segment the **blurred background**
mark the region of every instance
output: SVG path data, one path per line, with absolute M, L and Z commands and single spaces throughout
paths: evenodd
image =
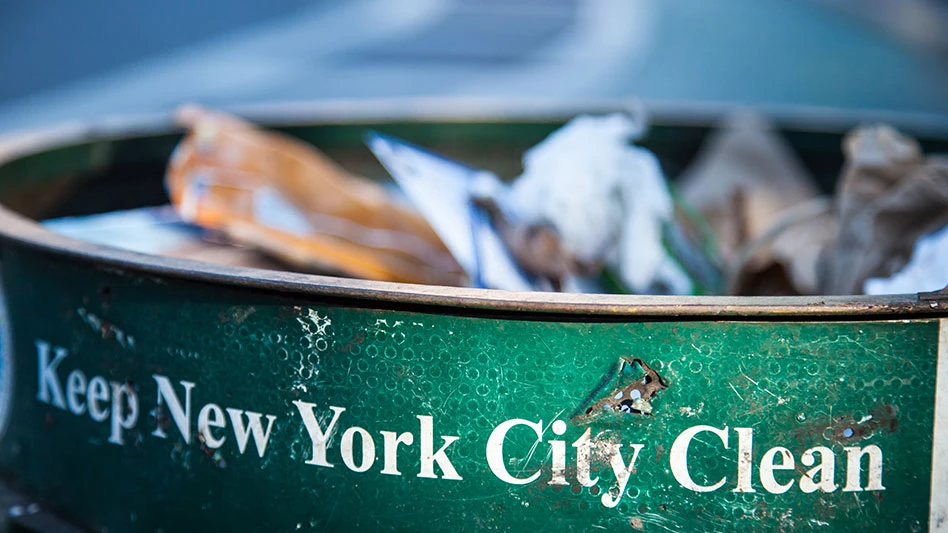
M 934 0 L 730 0 L 722 3 L 697 0 L 353 0 L 339 3 L 322 0 L 232 0 L 137 2 L 113 0 L 0 0 L 0 131 L 30 128 L 56 122 L 167 112 L 184 101 L 228 108 L 254 103 L 324 99 L 356 100 L 402 97 L 489 97 L 577 101 L 633 97 L 668 103 L 744 104 L 765 109 L 835 108 L 911 114 L 948 123 L 948 4 Z

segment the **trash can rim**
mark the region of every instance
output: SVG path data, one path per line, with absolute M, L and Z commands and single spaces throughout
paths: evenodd
M 440 308 L 442 312 L 510 314 L 568 319 L 572 315 L 592 316 L 604 320 L 623 318 L 690 319 L 704 320 L 718 318 L 758 320 L 779 320 L 817 318 L 889 319 L 940 315 L 948 304 L 948 296 L 936 293 L 871 296 L 793 296 L 789 297 L 685 296 L 538 293 L 421 285 L 363 280 L 243 267 L 225 266 L 193 260 L 138 253 L 70 238 L 46 230 L 42 225 L 15 212 L 0 204 L 0 242 L 15 243 L 65 260 L 91 263 L 97 267 L 156 277 L 165 277 L 250 289 L 335 300 L 358 306 L 410 308 Z M 72 124 L 0 137 L 0 168 L 16 159 L 59 147 L 91 141 L 167 133 L 174 131 L 168 116 L 151 117 L 135 120 L 113 121 L 103 124 Z M 261 114 L 273 117 L 267 124 L 316 123 L 323 117 L 327 123 L 352 122 L 339 114 L 339 108 L 328 103 L 311 106 L 291 119 L 279 111 L 282 107 L 248 107 L 243 114 L 259 119 Z M 565 108 L 536 106 L 519 116 L 565 117 L 575 113 Z M 426 119 L 436 115 L 444 102 L 436 102 L 427 109 L 419 105 L 412 106 L 413 117 Z M 614 109 L 629 102 L 616 101 L 593 106 L 581 106 L 573 110 Z M 460 115 L 482 118 L 490 114 L 475 105 L 468 105 Z M 394 111 L 383 119 L 404 119 L 405 106 L 393 106 L 389 103 L 382 107 Z M 510 120 L 512 110 L 486 106 L 495 112 L 493 116 Z M 720 116 L 725 111 L 712 109 L 703 116 Z M 846 113 L 827 120 L 848 122 Z M 369 117 L 360 115 L 353 117 L 356 122 Z

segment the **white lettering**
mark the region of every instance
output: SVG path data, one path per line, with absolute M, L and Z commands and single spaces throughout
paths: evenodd
M 428 478 L 438 478 L 434 471 L 434 462 L 442 469 L 442 479 L 459 480 L 463 479 L 457 473 L 446 454 L 446 449 L 454 442 L 459 440 L 459 436 L 442 436 L 444 443 L 438 451 L 433 454 L 433 421 L 431 416 L 418 416 L 420 427 L 420 444 L 421 452 L 419 477 Z
M 577 458 L 577 478 L 581 485 L 587 487 L 591 487 L 600 481 L 598 476 L 594 479 L 590 477 L 590 452 L 593 445 L 590 436 L 592 430 L 588 427 L 581 437 L 572 443 L 572 447 L 576 448 Z
M 406 432 L 399 434 L 389 431 L 379 431 L 383 435 L 384 449 L 384 467 L 381 473 L 391 475 L 402 475 L 397 466 L 397 452 L 399 444 L 412 445 L 414 440 L 412 433 Z
M 246 411 L 248 422 L 247 426 L 244 426 L 243 419 L 245 411 L 231 408 L 227 408 L 226 410 L 230 418 L 238 446 L 239 453 L 243 454 L 246 448 L 249 436 L 252 433 L 255 445 L 258 452 L 258 456 L 262 458 L 265 452 L 271 432 L 276 416 L 272 415 L 265 415 L 268 421 L 266 430 L 263 429 L 261 422 L 261 413 Z
M 80 370 L 76 369 L 71 372 L 67 378 L 66 391 L 66 397 L 69 408 L 72 413 L 78 416 L 84 414 L 86 408 L 85 403 L 80 400 L 86 394 L 87 381 L 85 375 Z
M 296 400 L 292 402 L 297 408 L 300 414 L 306 429 L 312 442 L 312 447 L 313 451 L 311 459 L 307 460 L 306 464 L 328 467 L 334 467 L 326 460 L 326 450 L 329 438 L 332 434 L 339 417 L 346 409 L 342 407 L 330 406 L 329 408 L 333 414 L 331 419 L 325 431 L 323 431 L 317 420 L 314 412 L 315 404 Z
M 101 376 L 95 376 L 90 380 L 87 395 L 87 401 L 89 414 L 92 419 L 98 422 L 104 421 L 109 415 L 109 410 L 101 402 L 109 399 L 109 386 L 107 381 Z
M 780 494 L 785 492 L 790 489 L 793 484 L 793 479 L 784 484 L 779 484 L 774 477 L 774 470 L 791 470 L 795 468 L 794 458 L 788 449 L 781 447 L 774 447 L 767 451 L 761 459 L 760 470 L 760 479 L 764 489 L 773 494 Z M 781 458 L 781 463 L 775 465 L 774 461 L 779 453 Z
M 552 472 L 551 479 L 548 484 L 553 485 L 570 485 L 566 479 L 565 474 L 566 467 L 565 466 L 566 460 L 565 456 L 566 442 L 559 440 L 551 440 L 549 443 L 551 448 L 552 462 Z M 552 425 L 552 430 L 555 435 L 563 435 L 566 430 L 566 423 L 561 420 L 555 420 Z
M 355 472 L 365 472 L 374 464 L 375 458 L 375 445 L 373 440 L 368 431 L 360 427 L 353 426 L 349 428 L 343 433 L 340 445 L 342 459 L 345 465 L 351 470 Z M 357 433 L 360 436 L 362 455 L 360 464 L 356 464 L 354 457 L 354 438 Z
M 688 463 L 688 450 L 692 439 L 701 432 L 709 432 L 719 437 L 724 446 L 724 449 L 728 449 L 728 428 L 720 429 L 705 425 L 698 425 L 684 430 L 673 443 L 669 455 L 670 467 L 675 478 L 683 487 L 696 492 L 709 492 L 719 489 L 726 481 L 726 477 L 722 477 L 719 481 L 711 485 L 700 485 L 694 482 L 690 474 Z
M 139 404 L 136 393 L 126 384 L 119 384 L 111 381 L 112 410 L 111 408 L 111 432 L 108 442 L 118 445 L 124 445 L 123 430 L 127 430 L 133 428 L 137 422 L 139 413 Z M 90 394 L 89 407 L 91 415 L 92 413 L 92 395 Z M 125 407 L 126 402 L 128 408 L 126 413 Z
M 742 492 L 751 493 L 756 492 L 753 488 L 751 483 L 753 452 L 753 428 L 733 428 L 738 434 L 738 451 L 737 470 L 737 485 L 732 492 Z
M 847 453 L 847 467 L 846 484 L 843 489 L 844 492 L 853 492 L 867 490 L 871 491 L 876 490 L 884 490 L 885 488 L 882 484 L 882 468 L 883 454 L 881 449 L 876 445 L 869 445 L 864 448 L 854 447 L 846 447 L 844 448 Z M 868 483 L 864 490 L 861 485 L 861 460 L 864 455 L 869 455 Z
M 217 449 L 221 447 L 226 440 L 226 435 L 219 438 L 214 435 L 211 428 L 221 428 L 226 427 L 223 411 L 217 404 L 209 403 L 202 408 L 198 415 L 198 430 L 202 437 L 205 445 L 210 449 Z
M 627 467 L 621 455 L 622 444 L 614 444 L 610 446 L 612 452 L 611 457 L 610 464 L 616 477 L 617 485 L 611 490 L 603 494 L 601 498 L 601 503 L 608 508 L 613 508 L 617 506 L 624 492 L 633 471 L 638 455 L 644 444 L 631 444 L 633 454 Z
M 535 432 L 538 443 L 542 437 L 542 421 L 534 423 L 524 419 L 511 419 L 500 424 L 493 430 L 488 439 L 486 447 L 486 455 L 489 468 L 497 478 L 509 484 L 520 485 L 526 484 L 536 481 L 540 475 L 540 470 L 525 478 L 518 478 L 511 475 L 506 468 L 503 447 L 507 432 L 515 426 L 527 426 Z
M 158 385 L 157 404 L 159 409 L 165 404 L 179 432 L 186 443 L 190 444 L 190 437 L 191 391 L 196 383 L 185 381 L 178 382 L 185 388 L 185 405 L 183 409 L 172 384 L 165 376 L 154 374 L 153 378 Z M 161 438 L 167 438 L 160 419 L 152 435 Z M 91 410 L 91 397 L 90 399 L 90 412 Z
M 38 390 L 36 399 L 44 403 L 49 404 L 64 410 L 66 407 L 61 386 L 56 371 L 59 365 L 68 354 L 65 348 L 55 348 L 55 356 L 53 360 L 49 361 L 50 351 L 50 345 L 43 340 L 36 340 L 35 345 L 37 349 L 38 367 Z
M 806 473 L 799 481 L 799 487 L 803 493 L 810 493 L 820 490 L 828 493 L 833 492 L 839 487 L 835 482 L 835 455 L 830 448 L 820 446 L 806 450 L 801 457 L 801 463 L 805 466 L 813 466 L 815 462 L 814 453 L 819 452 L 821 459 L 820 465 L 809 470 Z M 815 481 L 819 474 L 819 482 Z

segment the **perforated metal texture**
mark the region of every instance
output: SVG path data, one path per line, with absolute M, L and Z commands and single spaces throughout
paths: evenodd
M 380 529 L 577 529 L 645 530 L 800 529 L 828 524 L 838 531 L 882 527 L 903 531 L 927 528 L 938 321 L 822 322 L 596 322 L 593 316 L 574 323 L 507 319 L 347 307 L 169 279 L 156 280 L 56 261 L 18 249 L 4 256 L 4 283 L 12 321 L 17 373 L 10 427 L 0 447 L 2 471 L 80 524 L 109 531 L 212 528 L 229 530 Z M 38 401 L 37 340 L 68 350 L 57 371 L 63 384 L 72 368 L 134 387 L 142 412 L 121 446 L 107 442 L 112 427 Z M 187 444 L 163 410 L 156 408 L 156 375 L 167 376 L 183 402 L 185 381 L 192 382 L 191 432 L 197 433 L 198 412 L 206 403 L 277 416 L 264 456 L 258 457 L 252 437 L 241 455 L 231 427 L 214 431 L 228 439 L 216 453 L 194 436 Z M 572 416 L 607 391 L 599 386 L 622 357 L 639 358 L 655 369 L 668 385 L 651 400 L 652 416 L 607 412 L 589 418 Z M 608 454 L 593 456 L 594 487 L 581 487 L 577 480 L 575 442 L 588 427 L 599 442 L 617 444 L 626 463 L 632 458 L 632 444 L 644 444 L 618 506 L 609 509 L 601 501 L 616 483 Z M 882 490 L 845 492 L 846 446 L 873 446 L 883 451 Z M 684 488 L 671 472 L 670 446 L 685 429 L 699 425 L 728 429 L 729 447 L 707 431 L 692 440 L 688 464 L 695 483 L 708 486 L 726 476 L 721 489 L 700 493 Z M 542 442 L 526 425 L 511 428 L 503 447 L 506 470 L 520 479 L 540 470 L 537 481 L 517 486 L 500 480 L 485 460 L 487 441 L 494 428 L 510 418 L 543 423 Z M 835 452 L 836 491 L 805 494 L 799 488 L 804 450 L 823 445 Z M 420 477 L 420 416 L 432 416 L 434 451 L 444 444 L 442 436 L 460 437 L 445 452 L 461 479 Z M 332 468 L 306 464 L 314 453 L 295 401 L 311 402 L 324 429 L 332 417 L 328 406 L 344 407 L 326 454 Z M 340 458 L 341 433 L 353 425 L 364 428 L 375 440 L 375 463 L 365 472 L 353 472 Z M 776 445 L 790 449 L 797 468 L 774 473 L 779 482 L 795 481 L 787 493 L 771 494 L 761 485 L 759 464 L 765 452 Z M 734 428 L 753 428 L 751 493 L 737 493 L 738 435 Z M 384 475 L 382 431 L 411 432 L 415 441 L 398 449 L 398 475 Z M 567 486 L 551 485 L 551 439 L 565 441 Z M 562 438 L 550 429 L 554 419 L 568 423 Z M 156 413 L 170 438 L 154 437 Z M 865 461 L 860 486 L 868 484 Z M 363 457 L 356 437 L 355 458 Z

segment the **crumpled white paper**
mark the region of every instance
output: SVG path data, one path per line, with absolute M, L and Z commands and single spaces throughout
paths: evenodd
M 898 272 L 887 278 L 867 278 L 862 289 L 866 295 L 902 294 L 935 291 L 942 289 L 948 284 L 948 225 L 940 230 L 920 238 L 916 242 L 909 262 Z
M 689 294 L 694 284 L 673 257 L 665 250 L 662 240 L 662 226 L 674 217 L 673 202 L 658 161 L 650 151 L 630 144 L 644 132 L 644 122 L 626 114 L 616 113 L 600 117 L 584 115 L 577 117 L 526 153 L 523 159 L 524 173 L 513 183 L 509 202 L 519 218 L 529 223 L 548 223 L 561 235 L 564 247 L 582 261 L 592 263 L 600 261 L 617 272 L 622 282 L 636 293 L 647 293 L 657 284 L 664 285 L 673 294 Z

